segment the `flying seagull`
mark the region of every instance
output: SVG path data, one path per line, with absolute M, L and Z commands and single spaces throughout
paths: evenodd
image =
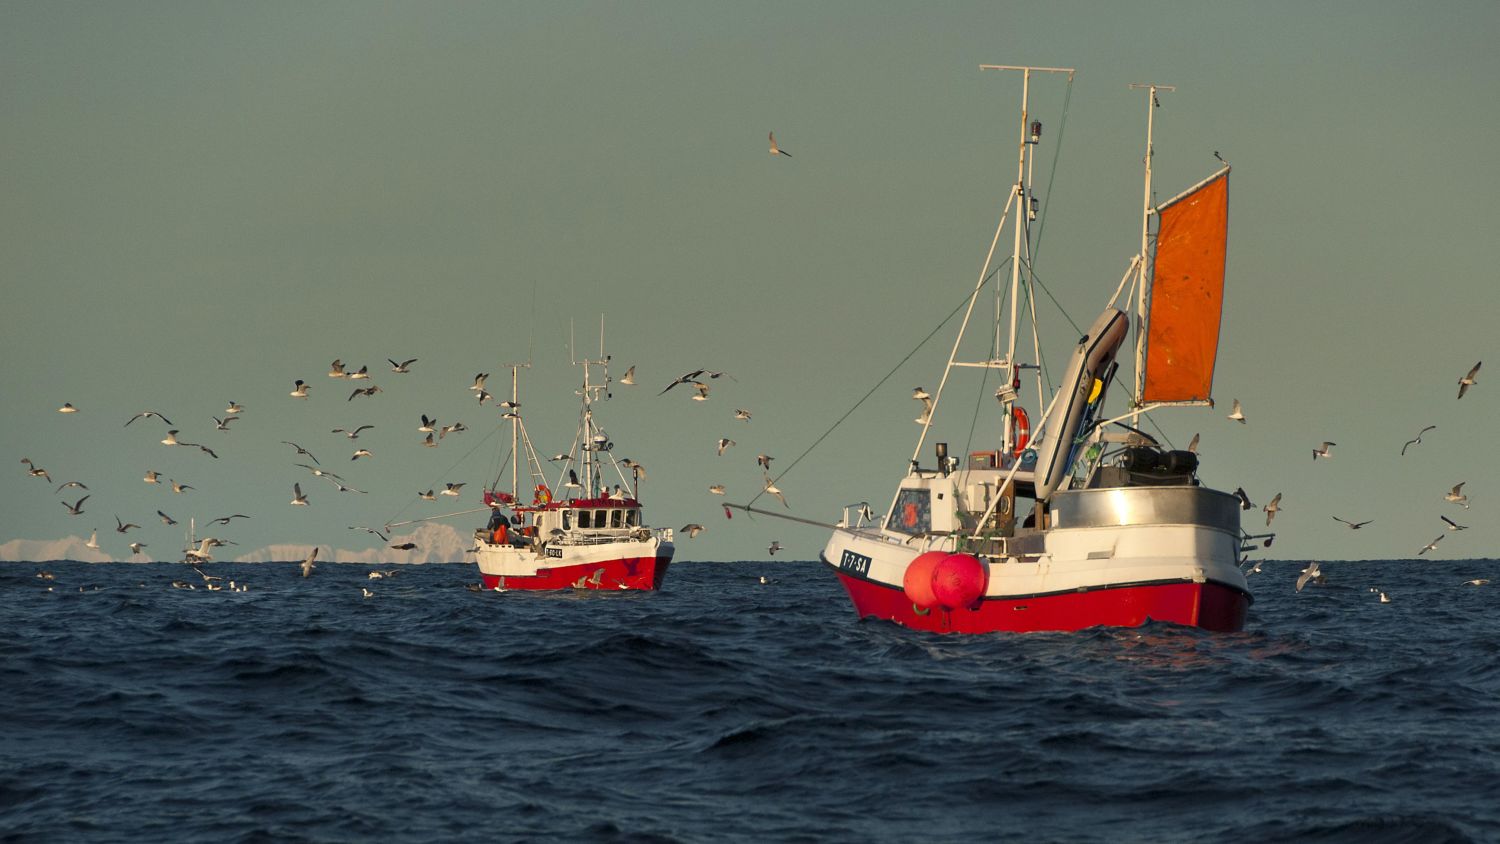
M 751 421 L 751 412 L 743 409 L 736 409 L 734 412 L 734 417 L 736 420 Z
M 410 373 L 409 366 L 418 360 L 417 358 L 411 358 L 398 363 L 392 359 L 387 359 L 391 365 L 391 371 L 397 373 Z
M 218 417 L 213 417 L 217 430 L 228 432 L 230 423 L 239 419 L 241 417 L 230 415 L 222 419 Z
M 300 566 L 301 576 L 305 578 L 309 577 L 314 567 L 314 563 L 319 551 L 319 547 L 314 547 L 305 559 L 301 562 Z
M 122 534 L 133 528 L 140 528 L 139 525 L 132 523 L 123 523 L 118 516 L 116 515 L 117 525 L 116 531 Z
M 209 524 L 221 524 L 228 525 L 234 518 L 249 518 L 249 516 L 242 514 L 235 514 L 225 517 L 220 517 L 210 521 Z
M 351 401 L 354 397 L 362 395 L 369 397 L 384 391 L 377 385 L 372 385 L 367 388 L 355 388 L 346 401 Z
M 697 538 L 695 537 L 705 529 L 701 524 L 695 523 L 690 523 L 681 527 L 681 532 L 688 534 L 689 538 Z
M 1198 450 L 1200 439 L 1200 434 L 1195 432 L 1190 442 L 1187 450 L 1192 453 L 1196 454 Z
M 485 382 L 489 374 L 490 373 L 477 373 L 473 383 L 468 389 L 472 391 L 481 392 L 485 390 Z
M 296 443 L 288 441 L 280 441 L 284 444 L 290 445 L 296 449 L 297 453 L 305 455 L 314 460 L 315 463 L 320 465 L 320 462 L 312 453 Z
M 1241 488 L 1237 487 L 1234 494 L 1240 501 L 1241 510 L 1249 511 L 1255 507 L 1249 498 L 1246 492 Z
M 178 524 L 178 522 L 167 514 L 160 510 L 156 510 L 157 514 L 161 519 L 164 524 L 169 526 Z
M 708 487 L 709 492 L 716 495 L 726 495 L 724 484 L 715 484 Z
M 357 372 L 350 373 L 346 376 L 350 380 L 369 380 L 368 367 L 363 365 Z
M 349 439 L 357 439 L 361 432 L 368 429 L 373 429 L 374 425 L 362 425 L 354 429 L 345 429 L 341 427 L 333 429 L 331 429 L 331 433 L 343 433 Z
M 690 383 L 696 384 L 699 383 L 695 379 L 704 374 L 706 370 L 702 369 L 696 369 L 680 376 L 666 386 L 658 395 L 663 394 L 679 384 Z
M 172 425 L 171 421 L 167 419 L 159 413 L 151 410 L 147 410 L 137 414 L 125 423 L 126 428 L 137 419 L 145 417 L 155 417 L 160 419 L 167 425 Z
M 185 490 L 196 489 L 193 486 L 186 484 L 176 482 L 174 479 L 169 479 L 169 481 L 175 494 L 182 494 Z
M 632 386 L 636 384 L 635 375 L 636 366 L 632 365 L 627 370 L 620 380 L 620 383 L 624 385 L 630 385 Z
M 344 365 L 341 359 L 336 359 L 330 364 L 330 369 L 328 373 L 328 377 L 333 378 L 347 378 Z
M 371 457 L 372 453 L 370 450 L 362 448 L 356 450 L 350 460 L 356 460 L 362 457 Z
M 768 554 L 773 556 L 777 551 L 784 550 L 779 541 L 773 540 L 768 547 Z
M 1279 491 L 1269 503 L 1262 508 L 1266 513 L 1266 526 L 1270 526 L 1274 518 L 1279 511 L 1279 505 L 1282 495 Z
M 73 406 L 70 402 L 65 402 L 62 406 L 57 409 L 59 413 L 69 414 L 77 412 L 77 408 Z
M 1482 361 L 1475 364 L 1468 372 L 1465 376 L 1458 381 L 1459 387 L 1458 398 L 1461 399 L 1465 394 L 1468 388 L 1477 383 L 1477 374 L 1482 364 Z
M 1467 529 L 1468 527 L 1457 523 L 1445 516 L 1440 515 L 1440 519 L 1447 525 L 1450 531 L 1457 531 Z
M 1333 515 L 1332 518 L 1346 525 L 1353 530 L 1357 530 L 1373 521 L 1374 520 L 1368 520 L 1357 522 L 1352 522 Z
M 930 421 L 933 408 L 933 401 L 931 396 L 922 387 L 916 387 L 913 392 L 911 399 L 922 402 L 923 406 L 922 416 L 914 420 L 918 424 L 926 424 Z
M 397 550 L 409 551 L 418 548 L 417 544 L 413 542 L 405 542 L 403 543 L 390 545 L 391 548 Z
M 784 156 L 791 157 L 790 153 L 784 150 L 780 149 L 774 137 L 774 131 L 769 133 L 769 154 L 774 157 L 779 154 Z
M 735 441 L 727 438 L 720 438 L 717 442 L 717 453 L 720 457 L 727 448 L 737 445 Z
M 1450 502 L 1457 503 L 1464 507 L 1465 509 L 1469 509 L 1468 500 L 1466 494 L 1462 493 L 1461 489 L 1467 482 L 1461 482 L 1454 486 L 1451 491 L 1444 496 L 1445 500 Z
M 1315 461 L 1319 458 L 1331 458 L 1331 448 L 1338 444 L 1328 441 L 1324 441 L 1319 449 L 1314 449 L 1312 453 Z
M 1296 582 L 1296 591 L 1300 592 L 1308 582 L 1321 577 L 1321 571 L 1317 562 L 1309 562 L 1307 566 L 1302 570 L 1300 575 Z
M 91 496 L 86 494 L 75 503 L 71 505 L 64 501 L 60 502 L 68 511 L 70 515 L 80 515 L 84 512 L 82 508 L 83 503 Z
M 459 497 L 461 488 L 467 483 L 465 482 L 458 483 L 445 483 L 445 489 L 438 494 L 442 495 L 446 495 L 454 497 Z
M 148 470 L 146 474 L 143 478 L 144 482 L 152 484 L 159 484 L 159 472 L 152 470 Z
M 1240 401 L 1236 397 L 1233 402 L 1232 412 L 1226 417 L 1232 420 L 1240 422 L 1242 424 L 1246 424 L 1246 419 L 1243 413 Z
M 294 497 L 290 503 L 297 506 L 308 506 L 309 502 L 306 496 L 300 489 L 300 483 L 294 483 Z
M 22 458 L 20 462 L 28 466 L 27 474 L 31 477 L 39 477 L 44 478 L 49 484 L 51 481 L 50 474 L 44 469 L 38 467 L 28 458 Z
M 290 396 L 301 399 L 307 398 L 309 394 L 309 386 L 303 381 L 299 379 L 294 381 L 294 390 L 290 392 Z
M 231 400 L 224 411 L 227 415 L 238 414 L 244 411 L 244 406 L 236 401 Z
M 75 481 L 69 481 L 60 485 L 56 488 L 55 493 L 60 493 L 64 488 L 75 487 L 87 490 L 87 486 L 81 482 Z
M 1414 444 L 1421 444 L 1423 435 L 1427 432 L 1436 428 L 1436 425 L 1428 425 L 1422 429 L 1413 439 L 1407 441 L 1403 446 L 1401 454 L 1403 457 L 1408 447 Z
M 1426 545 L 1419 549 L 1418 554 L 1420 556 L 1431 550 L 1435 551 L 1438 543 L 1445 538 L 1446 534 L 1443 534 L 1438 536 Z

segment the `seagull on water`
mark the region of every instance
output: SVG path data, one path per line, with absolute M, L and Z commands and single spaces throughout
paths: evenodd
M 1237 398 L 1233 400 L 1232 412 L 1226 418 L 1239 422 L 1246 425 L 1246 419 L 1244 415 L 1240 401 Z
M 1454 486 L 1451 491 L 1444 496 L 1445 500 L 1453 503 L 1457 503 L 1469 510 L 1468 500 L 1466 494 L 1462 493 L 1461 489 L 1467 482 L 1461 482 Z
M 791 157 L 790 153 L 780 149 L 774 137 L 774 131 L 769 133 L 769 154 L 773 157 L 780 155 Z
M 392 359 L 387 358 L 391 366 L 391 371 L 395 373 L 400 373 L 405 374 L 410 372 L 409 365 L 419 360 L 416 358 L 408 359 L 399 363 Z
M 1315 461 L 1319 458 L 1331 458 L 1331 448 L 1337 444 L 1333 442 L 1324 441 L 1319 449 L 1313 449 L 1313 458 Z
M 300 483 L 294 483 L 294 497 L 289 503 L 296 506 L 308 506 L 309 503 L 307 497 L 300 489 Z
M 1477 384 L 1477 374 L 1482 364 L 1482 361 L 1476 363 L 1468 372 L 1467 374 L 1458 381 L 1459 389 L 1457 398 L 1461 399 L 1465 394 L 1469 387 Z
M 372 579 L 393 578 L 398 574 L 398 570 L 375 570 L 368 573 L 367 578 Z
M 1383 591 L 1379 591 L 1379 602 L 1384 604 L 1392 602 L 1388 595 Z
M 1302 570 L 1300 575 L 1296 582 L 1296 591 L 1301 592 L 1305 585 L 1310 581 L 1320 578 L 1322 573 L 1317 562 L 1309 562 L 1307 566 Z
M 1465 581 L 1463 585 L 1481 586 L 1489 583 L 1491 580 L 1484 578 L 1476 579 Z
M 1401 451 L 1403 457 L 1408 447 L 1414 444 L 1421 444 L 1423 435 L 1427 432 L 1436 428 L 1436 425 L 1428 425 L 1422 429 L 1413 439 L 1406 441 Z
M 307 398 L 309 394 L 309 386 L 303 381 L 299 379 L 294 381 L 294 390 L 289 393 L 290 396 L 301 399 Z
M 1332 518 L 1346 525 L 1353 530 L 1357 530 L 1373 521 L 1374 520 L 1368 520 L 1357 522 L 1352 522 L 1333 515 Z

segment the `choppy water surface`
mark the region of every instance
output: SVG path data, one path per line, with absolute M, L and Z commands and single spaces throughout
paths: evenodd
M 367 580 L 368 567 L 324 564 L 305 582 L 292 564 L 209 565 L 208 573 L 250 584 L 248 593 L 206 592 L 193 570 L 177 565 L 0 564 L 0 838 L 9 841 L 863 840 L 1190 841 L 1500 841 L 1500 584 L 1461 585 L 1499 572 L 1495 561 L 1324 563 L 1330 584 L 1293 593 L 1297 563 L 1270 563 L 1250 580 L 1258 595 L 1246 633 L 1225 636 L 1164 625 L 1066 634 L 939 636 L 856 619 L 833 575 L 817 564 L 777 562 L 675 565 L 660 594 L 471 593 L 472 565 L 406 567 L 393 579 Z M 171 588 L 173 578 L 199 582 L 197 591 Z

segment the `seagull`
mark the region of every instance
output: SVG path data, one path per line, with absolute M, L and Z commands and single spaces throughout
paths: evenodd
M 1313 459 L 1316 460 L 1319 458 L 1331 458 L 1330 448 L 1338 444 L 1328 441 L 1324 441 L 1319 449 L 1313 449 Z
M 306 579 L 311 573 L 314 567 L 314 563 L 319 551 L 319 547 L 314 547 L 307 557 L 301 562 L 300 566 L 301 576 Z
M 1446 534 L 1438 536 L 1418 551 L 1419 556 L 1431 550 L 1435 551 L 1438 543 L 1445 538 Z
M 923 412 L 921 417 L 915 420 L 919 424 L 927 424 L 930 420 L 933 408 L 933 401 L 931 395 L 926 392 L 923 388 L 918 387 L 913 390 L 912 399 L 923 403 Z
M 172 487 L 174 494 L 182 494 L 185 490 L 192 489 L 196 488 L 186 484 L 181 484 L 172 479 L 168 479 Z
M 307 497 L 300 489 L 300 483 L 294 483 L 294 498 L 289 502 L 293 505 L 298 506 L 308 506 L 309 503 Z
M 369 380 L 368 368 L 367 366 L 363 366 L 359 371 L 347 375 L 348 380 Z
M 170 526 L 178 524 L 178 522 L 167 514 L 160 510 L 156 510 L 157 514 L 165 525 Z
M 128 427 L 131 423 L 137 419 L 145 417 L 156 417 L 160 419 L 167 425 L 172 425 L 171 421 L 167 419 L 159 413 L 151 410 L 147 410 L 137 414 L 125 423 L 125 427 Z
M 489 374 L 490 373 L 480 373 L 475 376 L 473 384 L 468 389 L 472 391 L 481 392 L 485 390 L 485 382 Z
M 299 379 L 294 382 L 294 390 L 290 392 L 290 396 L 301 399 L 307 398 L 309 393 L 309 386 L 303 381 Z
M 81 482 L 75 481 L 70 481 L 62 484 L 56 488 L 55 493 L 60 493 L 64 488 L 75 487 L 87 490 L 87 486 Z
M 1458 381 L 1459 387 L 1458 398 L 1461 399 L 1464 395 L 1469 387 L 1477 383 L 1477 374 L 1482 364 L 1482 361 L 1475 364 L 1468 372 L 1465 376 Z
M 1373 521 L 1374 520 L 1368 520 L 1357 522 L 1351 522 L 1336 516 L 1331 517 L 1346 525 L 1353 530 L 1357 530 Z
M 704 401 L 708 400 L 708 395 L 710 390 L 709 386 L 700 382 L 694 382 L 695 389 L 698 391 L 698 395 L 692 397 L 692 400 L 697 401 Z
M 1200 438 L 1200 434 L 1195 432 L 1190 442 L 1187 450 L 1192 453 L 1196 454 L 1198 450 Z
M 417 430 L 420 432 L 431 433 L 435 431 L 438 421 L 434 418 L 429 418 L 426 414 L 421 414 L 421 424 Z
M 573 458 L 571 454 L 560 453 L 548 458 L 549 462 L 569 462 L 573 460 Z
M 443 438 L 446 434 L 466 431 L 467 427 L 461 422 L 456 422 L 450 425 L 444 426 L 440 429 L 438 436 L 439 439 Z
M 636 384 L 635 377 L 635 365 L 631 365 L 627 370 L 620 380 L 620 383 L 624 385 L 630 385 L 632 386 Z
M 139 555 L 142 548 L 147 547 L 147 543 L 133 542 L 129 544 L 133 555 Z
M 293 464 L 299 467 L 308 469 L 314 476 L 321 477 L 326 477 L 333 479 L 342 480 L 341 476 L 326 470 L 324 470 L 319 467 L 312 466 L 305 464 Z
M 568 469 L 569 480 L 563 486 L 574 489 L 581 488 L 581 484 L 577 480 L 576 470 Z
M 1480 578 L 1481 579 L 1476 579 L 1465 581 L 1463 585 L 1481 586 L 1489 583 L 1490 579 Z
M 63 501 L 59 503 L 66 507 L 70 515 L 81 515 L 84 511 L 81 509 L 83 504 L 91 495 L 85 495 L 74 504 L 70 505 Z
M 768 553 L 773 556 L 778 551 L 783 550 L 783 549 L 779 542 L 773 540 L 768 547 Z
M 368 396 L 372 396 L 379 392 L 384 392 L 378 385 L 372 385 L 367 388 L 356 388 L 345 401 L 352 401 L 353 398 L 360 395 Z
M 681 532 L 688 534 L 689 538 L 697 538 L 695 537 L 705 529 L 701 524 L 695 523 L 690 523 L 681 527 Z
M 1242 488 L 1237 487 L 1234 494 L 1240 501 L 1241 509 L 1245 511 L 1251 510 L 1255 507 L 1245 492 Z
M 1386 593 L 1380 590 L 1379 595 L 1379 602 L 1384 604 L 1385 603 L 1389 603 L 1392 601 Z
M 209 561 L 212 557 L 212 548 L 220 544 L 219 540 L 210 537 L 202 540 L 198 548 L 185 550 L 185 555 L 189 558 L 195 561 L 202 562 Z
M 347 378 L 344 365 L 341 359 L 336 359 L 330 364 L 330 369 L 328 373 L 328 377 L 333 378 Z
M 95 550 L 100 550 L 100 546 L 97 541 L 97 530 L 96 528 L 91 531 L 91 536 L 87 543 L 85 543 L 86 547 Z
M 791 154 L 779 148 L 775 140 L 773 131 L 769 133 L 769 154 L 773 157 L 779 154 L 791 157 Z
M 1413 439 L 1407 441 L 1400 452 L 1403 457 L 1408 447 L 1414 444 L 1420 444 L 1422 441 L 1422 436 L 1427 432 L 1436 428 L 1436 425 L 1428 425 L 1421 430 Z
M 1305 585 L 1310 581 L 1320 578 L 1322 573 L 1317 562 L 1309 562 L 1307 566 L 1302 570 L 1300 575 L 1296 582 L 1296 591 L 1301 592 Z
M 709 492 L 716 495 L 726 495 L 724 484 L 715 484 L 708 487 Z
M 393 578 L 398 574 L 398 570 L 375 570 L 368 573 L 367 578 L 372 579 Z M 394 547 L 401 547 L 399 546 L 391 546 Z
M 658 395 L 663 394 L 679 384 L 690 383 L 697 384 L 696 378 L 704 374 L 706 370 L 702 369 L 698 369 L 687 373 L 679 377 L 669 384 Z
M 455 497 L 459 497 L 461 488 L 467 483 L 465 481 L 460 483 L 447 483 L 445 490 L 444 490 L 438 494 Z
M 331 481 L 339 492 L 352 492 L 366 494 L 366 491 L 360 490 L 343 484 L 336 480 L 331 480 Z
M 280 441 L 284 444 L 290 445 L 296 449 L 297 453 L 305 455 L 314 460 L 314 463 L 321 465 L 319 460 L 309 451 L 294 442 L 286 441 Z
M 59 413 L 69 414 L 77 412 L 77 409 L 69 402 L 65 402 L 62 406 L 57 409 Z
M 367 599 L 375 596 L 375 593 L 365 587 L 361 587 L 363 597 Z
M 398 550 L 409 551 L 417 548 L 417 543 L 409 542 L 398 544 L 389 545 L 392 549 Z
M 770 462 L 776 458 L 762 453 L 757 455 L 756 464 L 769 471 Z
M 231 414 L 238 414 L 244 411 L 244 406 L 235 401 L 231 400 L 226 408 L 224 412 L 228 415 Z
M 482 406 L 487 401 L 493 398 L 492 394 L 485 390 L 481 389 L 476 394 L 477 403 Z M 501 418 L 518 418 L 518 414 L 512 413 L 505 413 Z
M 123 523 L 118 516 L 116 516 L 117 524 L 116 531 L 123 534 L 132 528 L 140 528 L 139 525 L 132 523 Z
M 362 425 L 352 430 L 340 428 L 331 429 L 331 433 L 343 433 L 349 439 L 357 439 L 360 433 L 365 430 L 374 428 L 374 425 Z
M 1265 561 L 1259 561 L 1250 569 L 1246 570 L 1245 574 L 1247 577 L 1252 574 L 1261 572 Z
M 751 421 L 751 412 L 743 409 L 736 409 L 734 412 L 734 417 L 736 420 Z
M 1461 492 L 1461 488 L 1465 485 L 1466 482 L 1461 482 L 1453 487 L 1451 491 L 1444 496 L 1445 500 L 1450 502 L 1457 503 L 1464 507 L 1465 509 L 1469 509 L 1467 496 Z
M 355 451 L 350 460 L 356 460 L 361 457 L 372 457 L 372 452 L 367 449 L 362 448 Z
M 728 447 L 732 447 L 738 443 L 728 438 L 720 438 L 717 443 L 717 453 L 720 457 Z
M 1447 525 L 1450 531 L 1457 531 L 1467 529 L 1468 527 L 1457 523 L 1445 516 L 1440 515 L 1440 519 Z
M 242 514 L 235 514 L 225 517 L 220 517 L 210 521 L 209 524 L 221 524 L 228 525 L 234 518 L 249 518 L 249 516 Z
M 765 492 L 771 494 L 780 500 L 784 507 L 790 508 L 781 490 L 774 485 L 768 475 L 765 479 L 766 483 Z
M 498 402 L 496 406 L 508 410 L 518 410 L 521 405 L 518 402 L 507 400 L 506 401 Z
M 166 437 L 161 440 L 161 444 L 168 446 L 174 446 L 183 445 L 177 439 L 178 430 L 173 429 L 168 431 Z
M 1226 418 L 1245 424 L 1246 420 L 1242 410 L 1241 402 L 1237 398 L 1233 400 L 1232 412 Z
M 429 432 L 423 440 L 421 445 L 432 448 L 437 447 L 439 444 L 434 437 L 434 434 Z
M 384 542 L 389 542 L 389 537 L 384 533 L 377 529 L 365 526 L 349 526 L 349 529 L 354 530 L 362 530 L 378 537 Z
M 418 360 L 417 357 L 398 363 L 392 359 L 387 359 L 391 366 L 391 371 L 395 373 L 400 373 L 405 374 L 410 372 L 409 366 Z
M 434 489 L 429 489 L 427 492 L 418 492 L 419 499 L 427 501 L 435 501 Z
M 638 479 L 646 479 L 646 471 L 642 465 L 632 459 L 626 458 L 620 461 L 622 465 L 631 470 L 634 477 Z
M 143 478 L 143 481 L 150 484 L 159 484 L 159 472 L 152 470 L 148 470 L 146 474 Z
M 218 430 L 226 432 L 230 430 L 229 425 L 230 423 L 239 419 L 239 417 L 231 415 L 221 419 L 218 417 L 212 417 Z
M 32 477 L 40 477 L 46 479 L 50 484 L 51 480 L 49 473 L 44 469 L 39 468 L 28 458 L 21 458 L 21 462 L 29 467 L 27 471 L 28 475 Z
M 182 445 L 189 445 L 198 447 L 203 452 L 207 454 L 214 459 L 218 459 L 218 455 L 210 448 L 204 445 L 187 443 L 179 443 Z
M 1279 505 L 1282 495 L 1279 491 L 1269 503 L 1262 508 L 1266 513 L 1266 525 L 1269 527 L 1272 521 L 1279 510 Z

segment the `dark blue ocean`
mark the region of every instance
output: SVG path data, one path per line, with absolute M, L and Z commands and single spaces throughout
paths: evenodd
M 368 580 L 369 566 L 323 564 L 305 581 L 291 564 L 210 564 L 205 571 L 250 585 L 249 592 L 207 591 L 193 570 L 179 565 L 0 564 L 0 841 L 634 841 L 1500 841 L 1500 582 L 1474 588 L 1463 581 L 1500 574 L 1496 561 L 1323 563 L 1329 584 L 1293 592 L 1298 563 L 1271 563 L 1250 579 L 1257 596 L 1246 632 L 1229 636 L 1164 625 L 1063 634 L 940 636 L 857 619 L 833 575 L 817 563 L 676 564 L 660 593 L 472 593 L 473 565 L 405 566 L 394 579 Z

